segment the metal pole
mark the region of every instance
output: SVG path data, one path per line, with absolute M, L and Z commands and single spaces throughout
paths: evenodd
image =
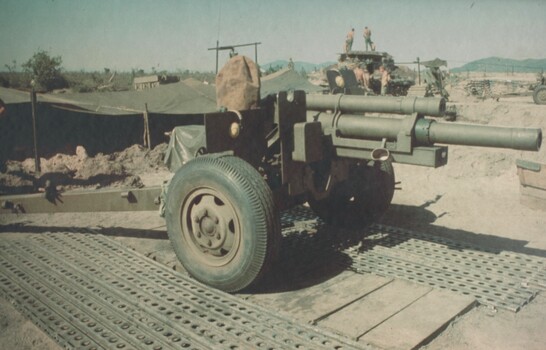
M 31 90 L 31 107 L 32 117 L 33 139 L 34 152 L 35 162 L 35 172 L 36 176 L 39 176 L 41 172 L 40 161 L 38 151 L 37 138 L 36 115 L 36 107 L 37 103 L 36 98 L 36 92 L 34 87 L 34 83 Z
M 257 43 L 254 43 L 255 49 L 255 62 L 258 66 L 257 51 Z
M 261 42 L 257 42 L 245 44 L 236 45 L 224 46 L 220 47 L 219 44 L 219 40 L 217 40 L 216 47 L 208 48 L 208 50 L 216 50 L 216 73 L 218 73 L 219 55 L 219 51 L 222 50 L 230 50 L 233 52 L 236 47 L 240 47 L 255 46 L 255 58 L 256 64 L 258 59 L 257 56 L 257 45 L 261 44 Z
M 421 85 L 421 81 L 420 68 L 420 59 L 421 58 L 417 57 L 418 71 L 418 84 Z
M 216 74 L 218 74 L 218 70 L 219 54 L 219 42 L 217 39 L 216 52 Z

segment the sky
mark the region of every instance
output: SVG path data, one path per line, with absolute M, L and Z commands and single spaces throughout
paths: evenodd
M 546 58 L 546 0 L 290 0 L 30 0 L 0 0 L 0 72 L 15 60 L 18 68 L 39 50 L 45 50 L 52 56 L 61 56 L 63 69 L 71 71 L 102 71 L 106 68 L 119 71 L 129 71 L 133 69 L 178 71 L 183 70 L 215 71 L 216 53 L 207 49 L 215 47 L 218 39 L 220 46 L 243 44 L 258 42 L 258 63 L 264 64 L 280 59 L 317 63 L 335 61 L 342 50 L 347 32 L 355 27 L 354 51 L 364 49 L 363 28 L 369 26 L 378 51 L 389 52 L 397 62 L 410 62 L 416 59 L 429 60 L 438 57 L 447 60 L 450 68 L 457 67 L 474 60 L 493 56 L 512 59 Z M 254 46 L 238 48 L 238 52 L 255 59 Z M 219 53 L 220 67 L 228 58 L 228 50 Z

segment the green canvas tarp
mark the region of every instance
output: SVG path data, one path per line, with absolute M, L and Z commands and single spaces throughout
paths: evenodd
M 37 94 L 37 131 L 38 149 L 41 156 L 49 156 L 59 152 L 68 153 L 74 152 L 76 145 L 83 145 L 90 155 L 100 152 L 106 153 L 121 150 L 136 143 L 145 144 L 149 138 L 151 147 L 170 140 L 164 133 L 172 131 L 174 127 L 184 125 L 203 125 L 203 114 L 217 111 L 215 86 L 191 78 L 181 82 L 163 85 L 150 89 L 139 91 L 77 93 L 59 93 Z M 8 148 L 11 159 L 20 159 L 32 156 L 33 144 L 30 93 L 0 87 L 0 97 L 7 105 L 7 116 L 0 121 L 0 147 Z M 313 85 L 295 71 L 284 69 L 261 79 L 261 98 L 285 90 L 303 90 L 307 92 L 322 91 L 321 87 Z

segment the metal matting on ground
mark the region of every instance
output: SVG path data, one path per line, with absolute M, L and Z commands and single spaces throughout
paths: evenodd
M 104 236 L 85 233 L 47 233 L 31 238 L 6 239 L 0 243 L 0 295 L 13 302 L 15 306 L 65 348 L 90 349 L 208 349 L 212 348 L 231 349 L 247 348 L 258 349 L 340 349 L 367 348 L 365 344 L 359 344 L 329 332 L 274 314 L 270 311 L 231 295 L 212 289 L 143 256 Z
M 342 263 L 357 272 L 366 272 L 409 280 L 421 284 L 473 296 L 482 304 L 510 310 L 516 312 L 532 300 L 539 291 L 546 289 L 546 259 L 508 251 L 497 251 L 480 246 L 423 233 L 376 224 L 371 225 L 357 232 L 337 229 L 323 224 L 309 208 L 301 206 L 290 211 L 284 212 L 281 218 L 283 233 L 288 247 L 297 246 L 296 250 L 309 252 L 315 250 L 322 260 L 327 258 L 323 255 L 335 251 L 346 255 Z

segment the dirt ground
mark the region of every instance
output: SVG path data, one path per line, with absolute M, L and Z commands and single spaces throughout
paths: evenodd
M 546 211 L 530 208 L 520 204 L 519 182 L 515 162 L 519 158 L 546 163 L 546 145 L 538 152 L 533 152 L 457 146 L 449 146 L 449 165 L 437 169 L 395 164 L 395 170 L 400 189 L 396 191 L 392 205 L 380 222 L 388 225 L 406 228 L 506 251 L 546 258 Z M 532 302 L 517 313 L 480 306 L 457 319 L 448 328 L 424 348 L 429 349 L 543 349 L 546 342 L 546 296 L 540 293 Z M 115 176 L 116 181 L 105 183 L 97 180 L 85 184 L 92 187 L 159 184 L 170 175 L 159 161 L 160 148 L 151 152 L 136 146 L 117 155 L 102 155 L 101 161 L 90 159 L 82 152 L 73 156 L 62 156 L 45 162 L 46 169 L 54 169 L 70 178 L 67 187 L 82 185 L 78 181 L 90 176 L 84 173 L 86 164 Z M 124 229 L 128 232 L 125 243 L 140 251 L 158 253 L 168 248 L 162 219 L 154 213 L 141 214 L 129 213 L 101 213 L 96 215 L 76 214 L 15 216 L 0 217 L 0 224 L 19 223 L 46 231 L 52 228 L 98 226 L 103 228 Z M 534 105 L 531 96 L 481 100 L 466 94 L 463 88 L 464 80 L 449 89 L 460 116 L 455 123 L 470 123 L 517 127 L 538 127 L 546 131 L 546 106 Z M 0 299 L 0 344 L 7 349 L 60 349 L 60 347 L 4 300 Z M 9 167 L 11 173 L 23 174 L 33 163 L 29 160 L 21 163 L 10 162 Z M 157 236 L 145 240 L 138 239 L 138 228 L 155 231 Z M 19 180 L 1 175 L 0 185 L 9 187 Z M 528 76 L 508 77 L 504 75 L 498 79 L 533 79 Z M 18 186 L 31 186 L 32 184 L 20 182 Z

